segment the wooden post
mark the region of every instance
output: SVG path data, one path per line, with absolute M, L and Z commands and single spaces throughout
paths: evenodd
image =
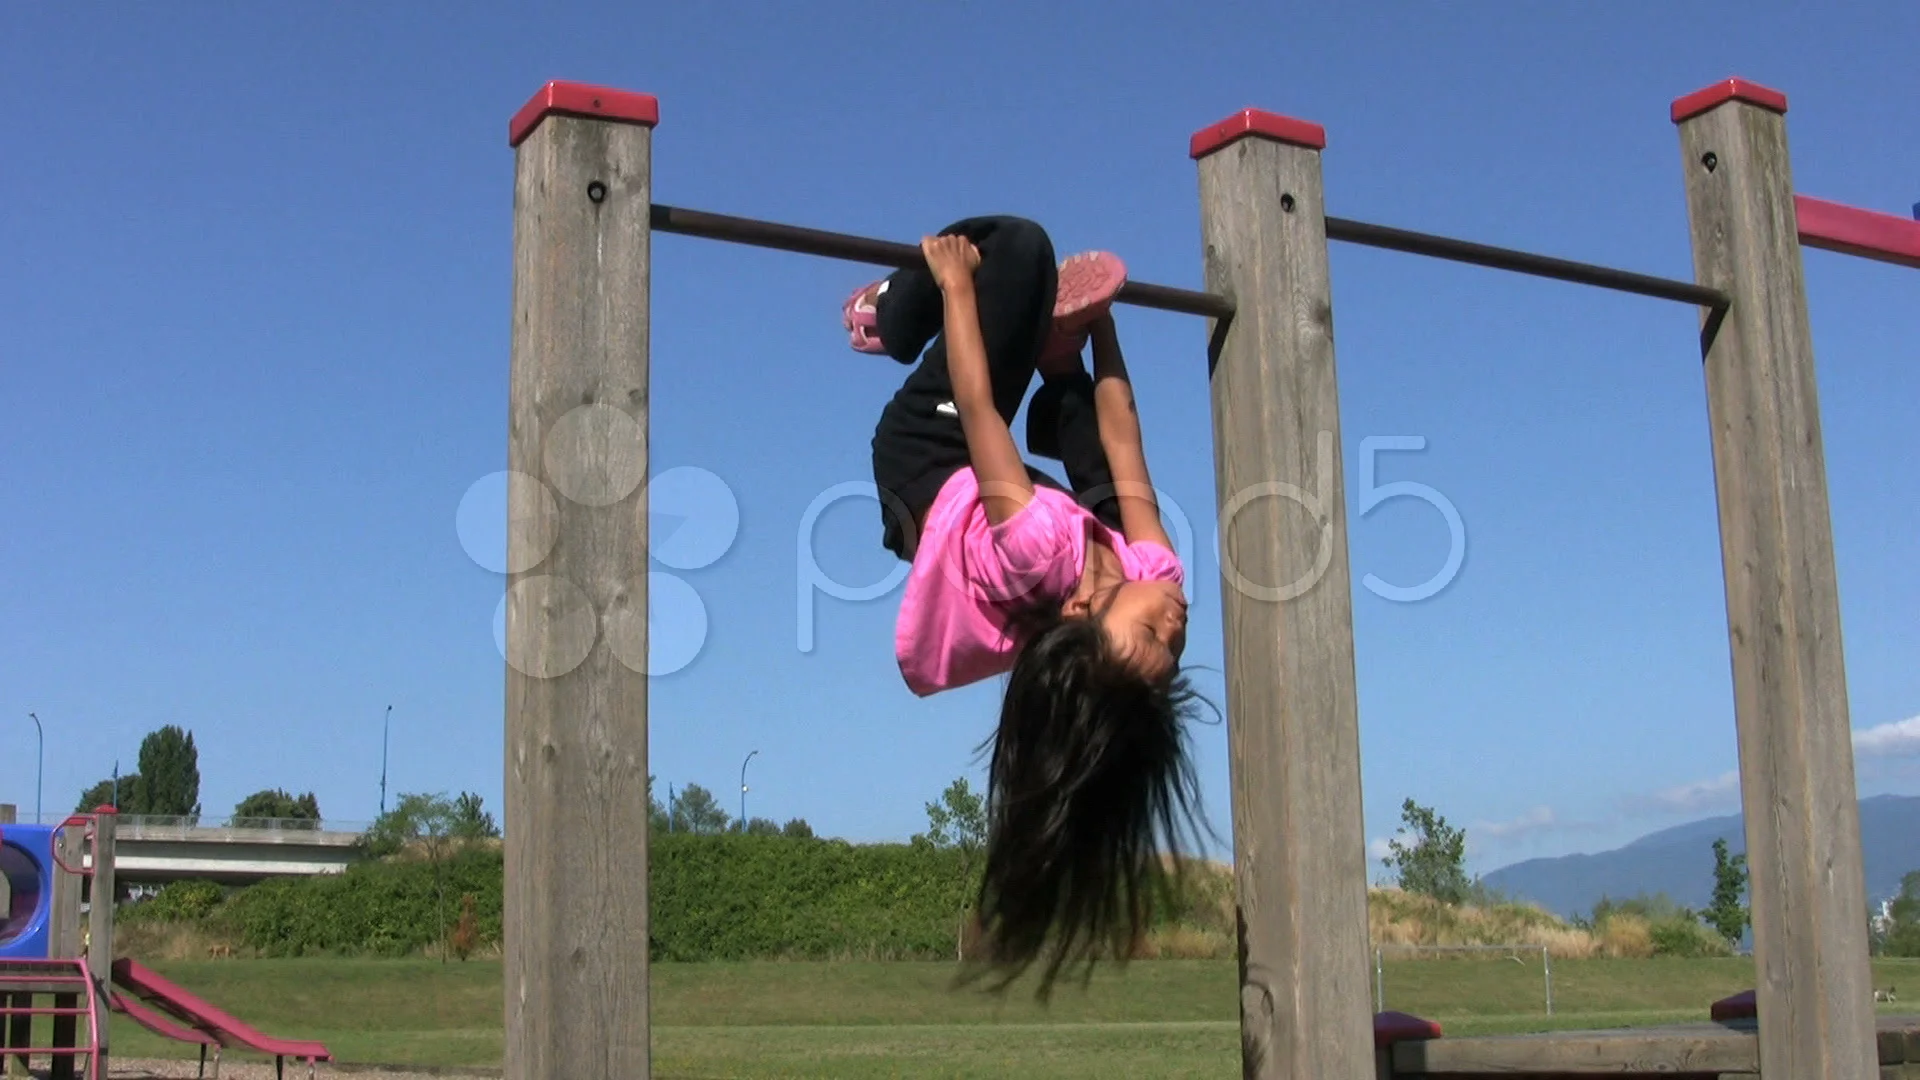
M 94 1034 L 98 1049 L 93 1067 L 94 1075 L 102 1080 L 109 1076 L 109 1010 L 105 1005 L 112 991 L 113 923 L 116 892 L 115 867 L 115 842 L 117 813 L 113 807 L 103 806 L 96 809 L 94 842 L 91 875 L 91 890 L 87 952 L 87 969 L 95 985 L 95 992 L 100 1004 L 98 1029 Z
M 1723 555 L 1755 946 L 1760 1060 L 1762 1075 L 1800 1080 L 1851 1080 L 1878 1075 L 1862 855 L 1838 598 L 1813 355 L 1784 119 L 1785 97 L 1733 79 L 1674 102 L 1671 117 L 1679 127 L 1697 281 L 1728 293 L 1733 303 L 1722 319 L 1708 313 L 1703 348 Z
M 505 1080 L 650 1076 L 648 866 L 647 657 L 650 134 L 658 108 L 648 95 L 551 82 L 512 120 L 509 144 L 516 147 L 510 404 L 505 783 Z
M 4 1031 L 0 1031 L 0 1051 L 10 1048 L 28 1048 L 33 1046 L 31 1013 L 22 1013 L 9 1017 Z M 31 1059 L 28 1053 L 0 1053 L 0 1058 L 4 1058 L 6 1076 L 11 1080 L 31 1080 Z M 11 1006 L 22 1009 L 32 1008 L 35 999 L 32 993 L 18 992 L 10 994 L 0 994 L 0 999 L 10 999 Z
M 59 858 L 51 872 L 49 920 L 49 952 L 51 957 L 76 958 L 81 955 L 80 906 L 82 879 L 60 868 L 60 864 L 79 867 L 85 855 L 85 846 L 79 827 L 58 830 L 53 840 Z M 75 1047 L 78 1041 L 78 1021 L 74 1016 L 56 1016 L 52 1026 L 53 1047 Z M 75 1059 L 70 1056 L 56 1056 L 51 1060 L 49 1080 L 75 1080 Z M 69 1009 L 78 1007 L 80 1000 L 77 994 L 65 993 L 53 996 L 55 1008 Z
M 1325 134 L 1318 126 L 1249 109 L 1195 135 L 1208 288 L 1237 302 L 1230 326 L 1212 325 L 1212 394 L 1218 503 L 1240 958 L 1243 1075 L 1250 1080 L 1365 1080 L 1373 1075 L 1364 840 L 1349 563 L 1320 158 Z
M 15 824 L 17 820 L 17 804 L 10 804 L 0 803 L 0 825 L 6 825 Z

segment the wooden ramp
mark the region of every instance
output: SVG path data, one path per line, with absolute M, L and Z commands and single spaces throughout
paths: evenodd
M 1752 1080 L 1759 1077 L 1757 1028 L 1753 1019 L 1745 1018 L 1672 1027 L 1543 1033 L 1533 1035 L 1454 1037 L 1398 1042 L 1381 1052 L 1381 1078 L 1446 1077 L 1455 1080 L 1553 1080 L 1590 1076 L 1657 1076 L 1667 1080 Z M 1877 1018 L 1879 1069 L 1878 1080 L 1920 1080 L 1920 1015 L 1887 1016 Z

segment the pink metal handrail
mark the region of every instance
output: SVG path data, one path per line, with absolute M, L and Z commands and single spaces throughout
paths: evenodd
M 100 1041 L 101 1023 L 100 1009 L 102 996 L 89 973 L 87 984 L 86 1002 L 88 1014 L 90 1072 L 94 1075 L 92 1080 L 109 1080 L 103 1068 L 98 1050 Z
M 91 844 L 96 839 L 95 815 L 75 814 L 70 816 L 53 830 L 56 841 L 53 845 L 53 859 L 60 869 L 70 874 L 84 877 L 92 875 L 92 870 L 86 867 L 84 861 L 79 867 L 68 866 L 60 854 L 61 846 L 58 842 L 58 837 L 61 832 L 78 824 L 87 827 L 82 837 L 85 843 Z
M 42 984 L 38 987 L 16 992 L 27 996 L 30 1003 L 34 996 L 69 992 L 65 988 L 84 986 L 85 1008 L 0 1005 L 0 1016 L 86 1016 L 88 1020 L 88 1040 L 85 1046 L 59 1047 L 7 1047 L 4 1055 L 45 1055 L 51 1057 L 87 1057 L 86 1080 L 109 1080 L 102 1071 L 99 1050 L 100 1020 L 98 987 L 81 962 L 70 958 L 17 958 L 0 961 L 0 978 L 13 983 L 28 982 Z

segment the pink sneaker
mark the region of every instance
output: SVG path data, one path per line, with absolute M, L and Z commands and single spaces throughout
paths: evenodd
M 1110 306 L 1128 278 L 1125 263 L 1111 252 L 1093 251 L 1073 255 L 1062 261 L 1059 268 L 1054 318 L 1056 331 L 1069 333 L 1083 329 Z
M 863 286 L 849 297 L 843 306 L 843 325 L 849 333 L 851 347 L 857 351 L 870 354 L 883 354 L 886 350 L 877 333 L 877 317 L 876 300 L 883 282 L 876 281 Z

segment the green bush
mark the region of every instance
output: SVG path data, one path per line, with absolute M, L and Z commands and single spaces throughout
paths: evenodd
M 1723 938 L 1693 917 L 1677 914 L 1650 924 L 1650 936 L 1655 955 L 1685 958 L 1696 958 L 1728 955 L 1731 950 Z
M 216 883 L 202 880 L 187 880 L 170 883 L 162 888 L 152 897 L 116 912 L 116 918 L 131 921 L 170 922 L 190 922 L 204 919 L 215 911 L 226 898 L 226 890 Z
M 854 955 L 882 958 L 932 958 L 952 956 L 969 884 L 961 879 L 959 853 L 922 844 L 851 845 L 843 841 L 748 835 L 709 836 L 680 833 L 654 836 L 651 902 L 654 958 L 681 961 L 778 957 L 815 959 Z
M 410 955 L 443 940 L 458 919 L 460 896 L 474 893 L 480 941 L 487 944 L 501 939 L 502 859 L 499 851 L 476 847 L 455 851 L 437 864 L 424 860 L 371 861 L 357 864 L 340 874 L 270 880 L 236 893 L 213 917 L 218 925 L 267 957 L 323 954 Z
M 656 834 L 652 839 L 651 912 L 654 957 L 675 960 L 740 959 L 754 957 L 826 958 L 849 955 L 910 958 L 951 956 L 970 883 L 961 880 L 958 854 L 924 845 L 852 845 L 843 841 L 755 835 Z M 215 926 L 266 956 L 341 954 L 407 956 L 444 940 L 458 918 L 460 896 L 475 895 L 479 945 L 497 944 L 501 937 L 503 858 L 498 848 L 477 846 L 457 851 L 441 861 L 399 858 L 358 862 L 342 874 L 271 880 L 237 892 L 223 906 L 196 909 Z
M 825 959 L 844 957 L 941 960 L 955 955 L 963 917 L 977 886 L 977 868 L 965 873 L 960 852 L 926 843 L 853 845 L 844 841 L 774 835 L 657 833 L 651 839 L 650 914 L 653 958 L 678 962 L 762 958 Z M 501 941 L 503 855 L 495 844 L 458 847 L 440 860 L 402 856 L 358 862 L 339 874 L 277 879 L 234 892 L 222 902 L 219 888 L 186 882 L 139 906 L 147 919 L 196 920 L 266 956 L 343 955 L 406 956 L 445 941 L 459 919 L 461 897 L 474 895 L 479 948 Z M 1157 912 L 1156 925 L 1185 924 L 1231 932 L 1230 875 L 1208 874 L 1197 868 L 1172 909 Z
M 1169 882 L 1174 893 L 1165 903 L 1156 897 L 1150 929 L 1161 930 L 1179 926 L 1232 934 L 1236 932 L 1233 898 L 1234 879 L 1230 868 L 1224 869 L 1195 861 L 1188 864 L 1178 881 Z

